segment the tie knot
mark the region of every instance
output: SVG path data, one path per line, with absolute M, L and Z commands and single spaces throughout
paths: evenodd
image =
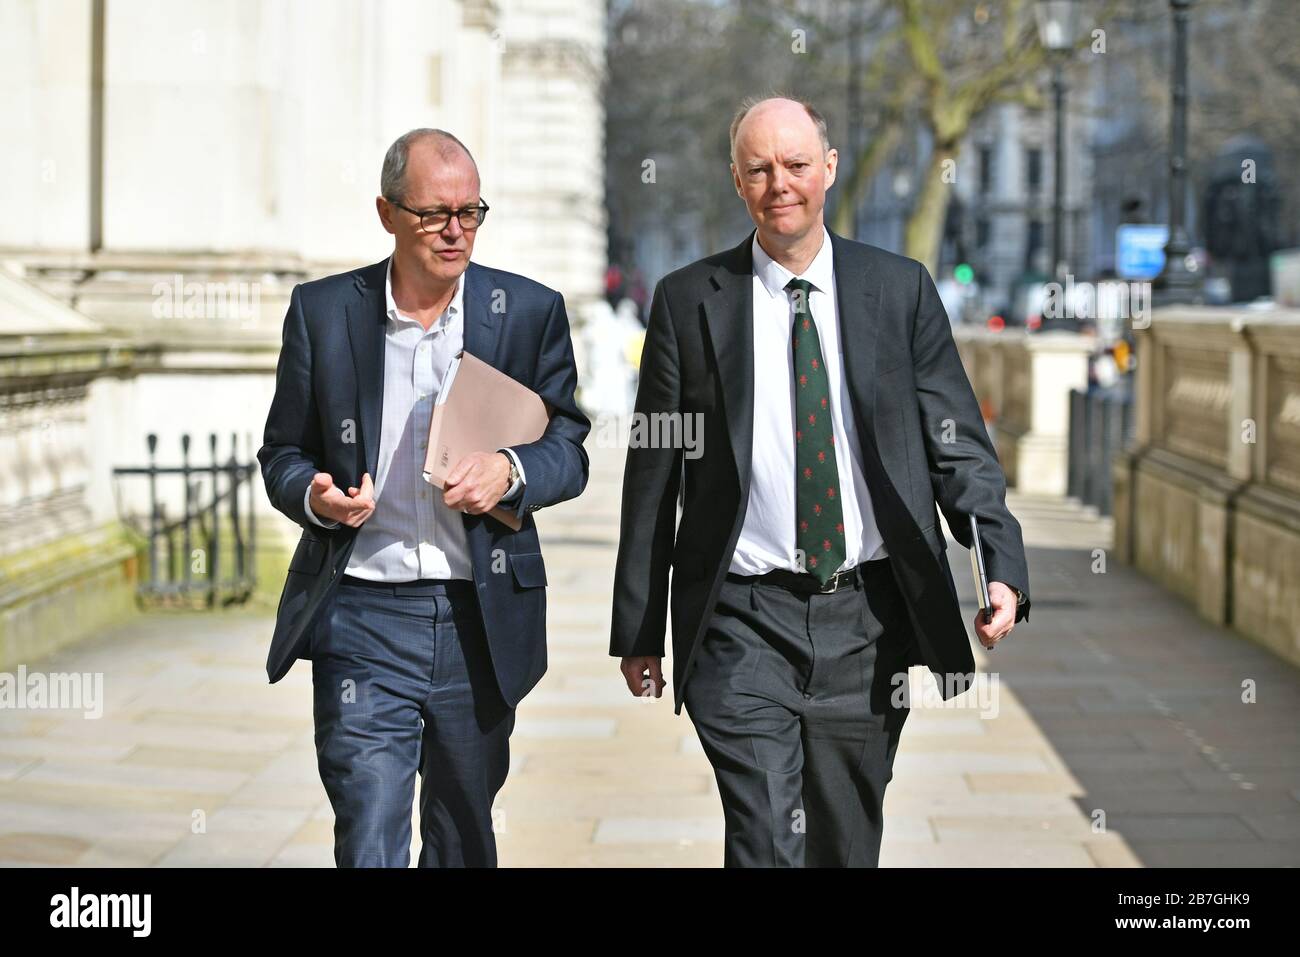
M 809 280 L 798 278 L 792 278 L 786 285 L 786 290 L 793 290 L 803 292 L 806 301 L 807 297 L 814 288 L 813 284 Z

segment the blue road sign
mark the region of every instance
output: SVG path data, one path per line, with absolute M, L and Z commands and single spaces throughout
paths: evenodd
M 1116 273 L 1119 278 L 1143 280 L 1155 278 L 1161 271 L 1165 262 L 1164 247 L 1168 241 L 1168 229 L 1167 225 L 1126 224 L 1118 226 L 1116 234 Z

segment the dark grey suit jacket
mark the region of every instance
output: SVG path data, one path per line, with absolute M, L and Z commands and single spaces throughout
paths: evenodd
M 1005 479 L 957 350 L 948 319 L 930 275 L 920 262 L 831 234 L 844 367 L 875 517 L 912 619 L 917 640 L 911 663 L 927 665 L 936 675 L 945 698 L 958 692 L 975 665 L 937 517 L 941 508 L 957 541 L 969 549 L 969 514 L 978 516 L 989 580 L 1004 582 L 1023 593 L 1016 620 L 1028 618 L 1028 573 L 1020 526 L 1005 506 Z M 701 413 L 704 449 L 698 458 L 684 457 L 681 448 L 630 447 L 626 458 L 610 649 L 612 656 L 664 655 L 666 606 L 671 605 L 675 710 L 680 713 L 684 686 L 735 549 L 748 505 L 753 434 L 752 233 L 738 246 L 669 273 L 656 287 L 642 356 L 637 413 Z M 684 506 L 677 523 L 678 490 L 684 480 Z

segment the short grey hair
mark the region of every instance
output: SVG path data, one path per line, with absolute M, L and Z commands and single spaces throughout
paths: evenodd
M 439 142 L 439 155 L 445 159 L 453 159 L 458 152 L 463 153 L 474 167 L 476 175 L 478 171 L 476 162 L 467 147 L 454 135 L 444 130 L 432 128 L 416 128 L 400 136 L 389 148 L 384 159 L 381 172 L 381 195 L 391 202 L 405 202 L 405 177 L 410 148 L 413 144 L 427 138 L 436 138 Z
M 785 99 L 790 100 L 802 106 L 816 127 L 823 148 L 823 158 L 827 154 L 830 148 L 827 123 L 823 114 L 809 101 L 797 96 L 782 92 L 775 91 L 764 95 L 746 97 L 741 103 L 732 120 L 729 133 L 730 145 L 730 155 L 733 162 L 735 158 L 735 149 L 737 134 L 742 121 L 752 109 L 764 102 L 775 99 Z

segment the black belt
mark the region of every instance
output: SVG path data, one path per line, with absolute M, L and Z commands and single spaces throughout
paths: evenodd
M 469 596 L 475 593 L 474 581 L 464 579 L 423 579 L 399 582 L 372 581 L 344 574 L 340 580 L 340 585 L 373 589 L 399 596 L 410 597 L 432 597 L 438 595 Z
M 731 573 L 726 574 L 727 580 L 743 584 L 772 584 L 803 593 L 833 593 L 841 588 L 853 587 L 889 570 L 889 557 L 866 562 L 837 573 L 823 585 L 816 577 L 808 573 L 798 573 L 782 569 L 775 569 L 764 574 L 748 576 Z

